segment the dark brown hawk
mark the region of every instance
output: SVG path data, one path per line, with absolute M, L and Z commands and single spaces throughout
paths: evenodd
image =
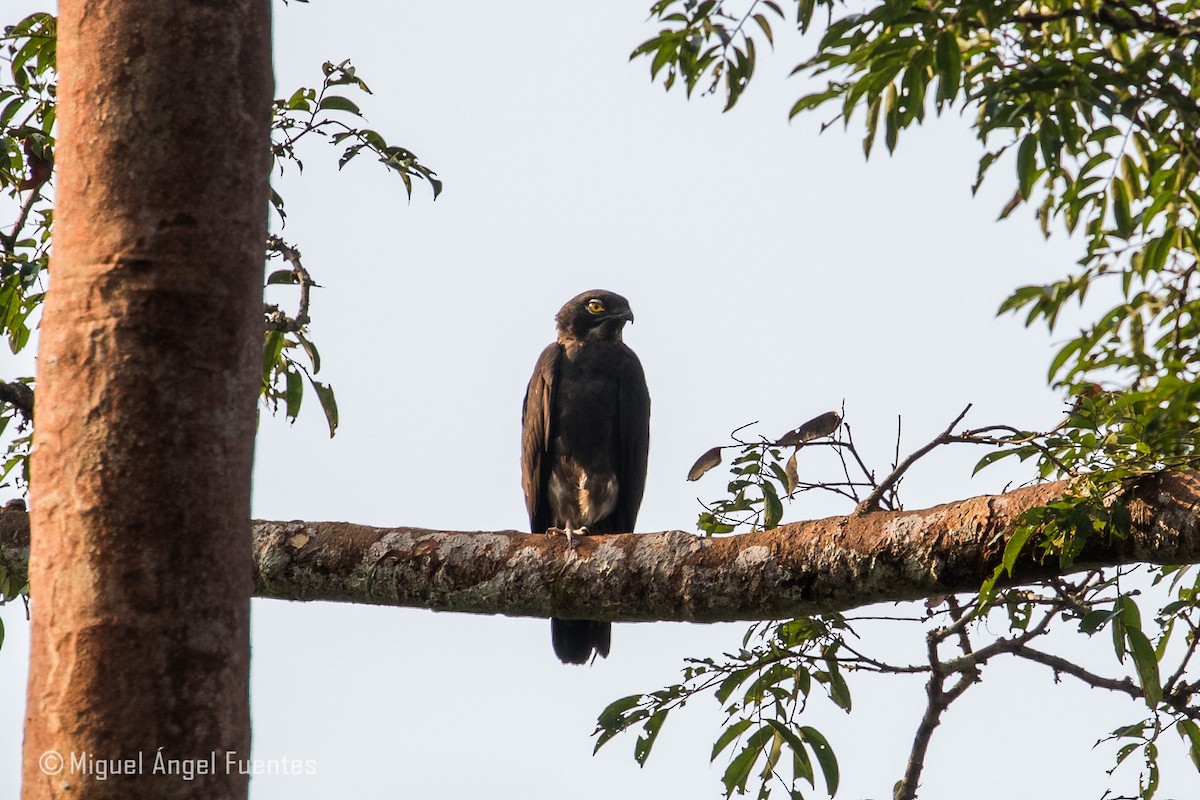
M 622 340 L 623 326 L 634 319 L 626 298 L 609 291 L 595 289 L 572 298 L 557 313 L 557 340 L 540 353 L 523 404 L 522 480 L 532 532 L 565 534 L 632 532 L 643 495 L 647 471 L 650 401 L 642 367 L 636 355 Z M 553 619 L 552 623 L 552 640 L 555 653 L 563 663 L 584 664 L 597 655 L 609 655 L 611 622 Z

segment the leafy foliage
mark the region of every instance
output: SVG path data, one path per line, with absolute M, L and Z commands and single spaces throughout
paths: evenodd
M 730 465 L 731 479 L 726 487 L 727 495 L 709 503 L 701 502 L 703 509 L 696 524 L 705 535 L 726 534 L 740 530 L 769 530 L 777 527 L 783 515 L 783 499 L 790 499 L 800 492 L 821 488 L 845 494 L 846 487 L 852 492 L 855 486 L 869 486 L 873 476 L 867 473 L 867 482 L 853 483 L 848 476 L 845 484 L 820 484 L 804 483 L 799 479 L 797 458 L 801 448 L 810 443 L 834 446 L 842 453 L 846 450 L 853 452 L 853 441 L 828 438 L 841 428 L 841 416 L 834 412 L 828 412 L 773 440 L 760 437 L 756 442 L 739 439 L 740 433 L 754 423 L 742 427 L 730 433 L 734 444 L 713 447 L 700 456 L 688 473 L 688 481 L 695 481 L 720 464 L 722 450 L 731 448 L 739 451 Z M 782 453 L 789 447 L 792 452 L 785 464 Z
M 1058 502 L 1026 513 L 1009 537 L 995 571 L 965 607 L 948 599 L 951 622 L 930 632 L 930 706 L 914 743 L 915 774 L 905 774 L 895 796 L 914 797 L 925 743 L 944 707 L 979 679 L 977 666 L 1000 651 L 1043 663 L 1080 680 L 1143 700 L 1151 716 L 1113 732 L 1118 766 L 1140 753 L 1137 796 L 1149 800 L 1158 791 L 1160 734 L 1174 728 L 1200 768 L 1200 714 L 1184 674 L 1197 645 L 1196 587 L 1175 567 L 1153 571 L 1155 583 L 1169 583 L 1169 599 L 1148 624 L 1127 577 L 1093 574 L 1076 583 L 1060 582 L 1041 593 L 998 586 L 1020 580 L 1023 561 L 1053 559 L 1069 571 L 1090 539 L 1127 536 L 1132 520 L 1122 498 L 1145 474 L 1200 467 L 1200 296 L 1195 289 L 1200 240 L 1200 102 L 1197 97 L 1200 3 L 1049 0 L 870 0 L 853 8 L 835 0 L 797 0 L 793 17 L 776 3 L 664 0 L 650 10 L 662 28 L 632 53 L 649 59 L 652 78 L 724 96 L 726 111 L 737 103 L 755 70 L 756 36 L 774 45 L 773 26 L 792 25 L 802 33 L 821 26 L 813 51 L 793 72 L 819 84 L 792 104 L 791 116 L 810 111 L 832 113 L 824 126 L 861 120 L 867 157 L 880 137 L 891 152 L 905 131 L 950 108 L 970 113 L 982 149 L 975 189 L 998 163 L 1014 169 L 1014 191 L 1000 218 L 1029 203 L 1045 236 L 1064 231 L 1079 236 L 1084 254 L 1065 276 L 1042 285 L 1019 287 L 999 307 L 1055 332 L 1081 313 L 1093 319 L 1066 340 L 1051 357 L 1047 378 L 1071 403 L 1063 423 L 1043 433 L 1003 424 L 955 435 L 953 425 L 931 445 L 962 442 L 992 445 L 976 470 L 1011 456 L 1031 461 L 1039 479 L 1070 478 L 1072 491 Z M 779 441 L 739 442 L 727 498 L 706 504 L 699 526 L 708 535 L 778 523 L 771 489 L 796 480 L 781 460 Z M 1118 664 L 1132 669 L 1124 679 L 1107 678 L 1027 647 L 1031 636 L 1071 618 L 1088 637 L 1109 628 Z M 964 643 L 997 614 L 1005 615 L 1011 635 L 981 649 Z M 964 647 L 952 670 L 937 654 L 938 648 L 957 639 Z M 696 477 L 720 463 L 721 450 L 713 447 L 692 468 Z M 751 732 L 751 725 L 731 719 L 721 739 Z M 1177 646 L 1178 668 L 1168 674 L 1163 661 Z M 661 709 L 645 697 L 630 713 Z M 700 685 L 684 681 L 680 704 Z M 758 669 L 779 664 L 758 653 Z M 877 490 L 857 507 L 870 512 Z M 726 780 L 727 793 L 747 786 Z
M 411 199 L 414 178 L 429 182 L 435 200 L 442 190 L 442 183 L 433 171 L 421 164 L 416 156 L 405 148 L 388 144 L 382 135 L 375 130 L 355 127 L 344 121 L 343 115 L 358 119 L 363 118 L 359 105 L 343 94 L 334 94 L 333 90 L 343 88 L 372 94 L 369 88 L 348 60 L 336 64 L 326 61 L 322 66 L 324 81 L 319 89 L 303 87 L 297 89 L 286 99 L 276 99 L 273 105 L 272 140 L 273 155 L 280 170 L 289 161 L 302 171 L 303 163 L 297 154 L 297 143 L 309 136 L 327 139 L 331 144 L 343 148 L 338 162 L 339 170 L 363 152 L 374 154 L 380 162 L 400 177 Z M 283 199 L 274 192 L 271 201 L 280 218 L 285 218 Z
M 758 53 L 749 22 L 773 45 L 773 37 L 770 19 L 765 11 L 776 17 L 784 16 L 780 6 L 769 0 L 750 3 L 746 13 L 730 14 L 725 3 L 714 0 L 679 2 L 675 0 L 662 0 L 652 5 L 651 14 L 667 26 L 632 52 L 631 59 L 643 56 L 651 58 L 651 78 L 656 78 L 665 69 L 663 85 L 669 91 L 681 77 L 688 96 L 707 78 L 706 95 L 723 89 L 726 98 L 725 111 L 734 107 L 753 75 Z
M 737 439 L 738 430 L 731 434 L 741 451 L 733 460 L 731 466 L 732 477 L 726 488 L 728 495 L 710 503 L 702 503 L 704 508 L 696 525 L 706 535 L 734 533 L 739 527 L 747 527 L 751 530 L 769 530 L 778 526 L 783 514 L 781 495 L 789 491 L 794 481 L 782 462 L 782 448 L 767 440 L 756 442 L 745 442 Z M 715 466 L 719 461 L 720 448 L 712 448 L 704 454 L 689 474 L 689 479 L 696 480 L 706 470 L 701 468 L 708 464 Z
M 838 762 L 828 740 L 816 729 L 798 722 L 817 686 L 834 705 L 849 713 L 851 706 L 850 691 L 842 672 L 844 634 L 849 628 L 840 614 L 755 625 L 747 633 L 738 652 L 725 654 L 723 659 L 689 659 L 682 682 L 651 693 L 633 695 L 611 703 L 598 717 L 596 749 L 633 725 L 642 724 L 642 735 L 635 741 L 635 759 L 643 766 L 669 713 L 697 695 L 711 691 L 726 715 L 724 730 L 714 745 L 710 757 L 713 761 L 735 744 L 722 780 L 726 797 L 745 793 L 752 776 L 759 780 L 758 798 L 766 800 L 775 785 L 782 784 L 793 798 L 804 797 L 796 785 L 803 782 L 816 789 L 818 769 L 829 796 L 836 793 L 840 777 Z
M 1180 746 L 1200 768 L 1200 705 L 1187 673 L 1198 646 L 1200 583 L 1193 568 L 1170 568 L 1157 575 L 1148 592 L 1166 599 L 1155 614 L 1145 619 L 1130 587 L 1146 582 L 1129 568 L 1108 575 L 1093 571 L 1035 588 L 1000 588 L 989 602 L 951 597 L 931 599 L 921 614 L 835 614 L 758 624 L 748 630 L 739 649 L 720 658 L 687 659 L 681 681 L 656 691 L 632 695 L 613 702 L 600 714 L 595 732 L 597 749 L 625 731 L 641 730 L 634 744 L 634 759 L 644 765 L 669 715 L 706 693 L 720 704 L 726 717 L 711 751 L 712 760 L 729 753 L 722 780 L 727 797 L 756 789 L 762 799 L 781 787 L 792 797 L 804 797 L 804 786 L 821 789 L 815 775 L 819 766 L 825 791 L 833 797 L 842 773 L 833 745 L 804 717 L 815 709 L 810 700 L 822 697 L 847 714 L 853 710 L 853 682 L 863 674 L 889 675 L 894 682 L 908 675 L 924 680 L 929 705 L 914 737 L 908 771 L 897 784 L 895 797 L 915 797 L 923 755 L 941 718 L 958 698 L 982 682 L 983 668 L 999 658 L 1015 658 L 1044 666 L 1056 681 L 1065 678 L 1125 695 L 1141 706 L 1132 721 L 1100 736 L 1112 749 L 1114 779 L 1136 783 L 1139 798 L 1154 798 L 1161 775 L 1159 757 L 1164 748 Z M 1089 639 L 1110 640 L 1115 659 L 1112 674 L 1087 668 L 1038 646 L 1054 628 L 1072 626 Z M 925 632 L 926 663 L 873 654 L 871 627 L 883 625 L 894 635 L 898 626 Z
M 0 192 L 16 202 L 15 217 L 8 226 L 0 226 L 0 326 L 11 352 L 18 353 L 28 344 L 44 294 L 43 285 L 48 266 L 53 212 L 47 197 L 53 164 L 55 104 L 56 17 L 38 12 L 5 29 L 0 39 L 0 60 L 7 62 L 7 69 L 0 73 Z M 0 486 L 11 476 L 23 483 L 28 481 L 28 455 L 31 443 L 32 403 L 15 402 L 26 395 L 19 387 L 31 387 L 32 377 L 14 377 L 0 400 L 0 438 L 12 426 L 0 469 Z
M 1003 156 L 1015 166 L 1017 189 L 1002 217 L 1030 201 L 1047 236 L 1054 222 L 1084 235 L 1085 254 L 1076 273 L 1044 285 L 1018 288 L 1001 306 L 1001 312 L 1026 311 L 1026 324 L 1042 321 L 1053 331 L 1069 302 L 1082 301 L 1097 284 L 1116 302 L 1058 350 L 1049 367 L 1050 380 L 1076 402 L 1072 416 L 1042 450 L 1026 443 L 1011 451 L 1022 457 L 1037 456 L 1041 476 L 1103 472 L 1114 480 L 1158 470 L 1195 467 L 1200 424 L 1198 297 L 1193 280 L 1197 262 L 1200 156 L 1196 136 L 1200 115 L 1195 93 L 1198 4 L 1192 0 L 1163 8 L 1147 3 L 1100 3 L 942 0 L 926 3 L 892 0 L 834 18 L 842 5 L 832 0 L 802 0 L 796 4 L 796 27 L 806 32 L 822 10 L 832 18 L 811 55 L 794 72 L 825 80 L 825 87 L 798 99 L 790 114 L 830 108 L 847 127 L 860 107 L 865 113 L 864 150 L 869 154 L 881 131 L 889 151 L 898 146 L 900 132 L 956 105 L 975 112 L 975 132 L 987 150 L 981 158 L 976 187 Z M 740 57 L 750 62 L 740 74 L 753 74 L 753 32 L 773 43 L 770 21 L 785 17 L 778 4 L 749 2 L 736 14 L 727 2 L 656 2 L 651 13 L 669 25 L 633 52 L 652 59 L 652 75 L 666 70 L 668 89 L 679 74 L 688 90 L 707 81 L 711 92 L 723 85 L 728 109 L 746 87 L 728 83 L 726 61 Z
M 45 293 L 51 244 L 56 70 L 56 17 L 47 13 L 36 13 L 7 28 L 0 38 L 0 60 L 8 64 L 0 79 L 0 191 L 15 203 L 16 211 L 8 231 L 0 230 L 0 326 L 13 353 L 18 353 L 29 343 Z M 341 148 L 339 169 L 363 152 L 372 154 L 389 170 L 400 177 L 410 198 L 414 180 L 427 181 L 436 199 L 443 184 L 410 150 L 390 144 L 377 130 L 357 126 L 364 116 L 351 94 L 371 91 L 349 62 L 324 62 L 320 88 L 302 87 L 273 103 L 272 146 L 275 167 L 282 173 L 289 162 L 302 171 L 301 144 L 306 138 L 324 139 Z M 296 311 L 290 314 L 274 304 L 264 307 L 265 335 L 261 397 L 266 407 L 294 421 L 302 408 L 306 385 L 311 387 L 333 435 L 338 423 L 337 403 L 331 386 L 315 378 L 321 367 L 320 355 L 308 331 L 310 291 L 317 286 L 301 263 L 299 251 L 273 235 L 266 244 L 267 258 L 284 257 L 290 268 L 268 273 L 266 286 L 297 286 Z M 4 459 L 0 463 L 0 486 L 10 476 L 20 485 L 28 483 L 28 455 L 31 438 L 33 378 L 4 375 L 0 387 L 0 438 L 10 429 Z M 286 220 L 284 198 L 272 190 L 272 204 L 282 222 Z
M 266 305 L 267 322 L 266 341 L 264 349 L 261 397 L 274 413 L 283 402 L 286 417 L 293 422 L 297 418 L 303 399 L 305 382 L 311 385 L 323 410 L 331 435 L 335 433 L 338 422 L 336 399 L 330 386 L 313 377 L 320 371 L 321 363 L 319 352 L 307 335 L 308 313 L 311 289 L 317 286 L 301 262 L 300 252 L 273 234 L 267 241 L 268 258 L 281 257 L 289 263 L 290 269 L 272 271 L 267 278 L 267 286 L 294 285 L 298 287 L 298 310 L 292 318 L 276 305 Z

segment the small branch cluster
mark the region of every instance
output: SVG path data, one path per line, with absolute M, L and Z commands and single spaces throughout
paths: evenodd
M 302 264 L 300 251 L 295 247 L 288 244 L 277 235 L 271 234 L 267 240 L 266 247 L 268 260 L 276 255 L 282 257 L 289 265 L 290 269 L 277 271 L 268 276 L 267 285 L 289 283 L 299 286 L 299 295 L 296 316 L 290 317 L 275 304 L 265 304 L 266 322 L 268 329 L 285 333 L 294 333 L 302 330 L 310 323 L 309 310 L 311 288 L 318 287 Z
M 1165 13 L 1154 3 L 1142 4 L 1147 7 L 1147 13 L 1139 12 L 1135 5 L 1121 0 L 1107 0 L 1094 6 L 1076 7 L 1047 11 L 1018 14 L 1011 18 L 1014 22 L 1032 25 L 1043 25 L 1050 22 L 1080 18 L 1103 25 L 1120 32 L 1154 34 L 1180 39 L 1200 40 L 1200 26 L 1193 22 L 1183 23 Z
M 733 479 L 727 486 L 730 497 L 710 503 L 699 501 L 704 508 L 698 521 L 699 528 L 709 535 L 731 533 L 740 527 L 749 526 L 751 530 L 771 530 L 779 524 L 783 511 L 781 496 L 791 498 L 799 491 L 820 488 L 850 496 L 854 486 L 848 475 L 846 483 L 808 484 L 800 481 L 797 464 L 798 450 L 807 445 L 831 445 L 853 451 L 853 442 L 840 440 L 816 441 L 830 436 L 840 428 L 843 417 L 831 410 L 772 440 L 761 437 L 756 442 L 738 438 L 741 432 L 755 423 L 742 426 L 729 434 L 736 444 L 712 447 L 699 457 L 688 472 L 687 480 L 694 481 L 722 462 L 722 452 L 727 449 L 742 450 L 730 465 Z M 792 453 L 786 464 L 782 465 L 782 451 L 791 447 Z
M 870 520 L 880 511 L 901 508 L 897 489 L 910 467 L 943 444 L 980 444 L 997 449 L 980 459 L 977 469 L 1009 455 L 1032 457 L 1072 479 L 1062 496 L 1024 510 L 1005 531 L 1000 562 L 975 596 L 941 596 L 928 613 L 924 664 L 894 664 L 875 658 L 847 640 L 857 621 L 836 614 L 815 618 L 831 630 L 819 651 L 827 667 L 818 671 L 811 652 L 789 641 L 789 626 L 814 626 L 813 618 L 779 624 L 761 648 L 744 649 L 724 663 L 705 662 L 688 667 L 684 682 L 663 692 L 626 699 L 626 710 L 601 718 L 601 743 L 631 723 L 643 722 L 647 733 L 639 741 L 651 741 L 667 712 L 715 685 L 719 701 L 727 702 L 726 683 L 747 670 L 755 671 L 757 693 L 726 709 L 730 716 L 713 755 L 734 741 L 742 742 L 725 775 L 726 792 L 744 791 L 751 769 L 762 763 L 760 798 L 769 793 L 768 782 L 781 783 L 794 793 L 797 780 L 812 782 L 812 770 L 801 769 L 785 781 L 775 766 L 781 750 L 802 748 L 817 740 L 796 716 L 804 709 L 811 680 L 824 683 L 833 702 L 849 711 L 849 690 L 833 670 L 926 675 L 926 707 L 917 726 L 904 775 L 894 788 L 896 800 L 915 799 L 934 732 L 953 703 L 982 680 L 982 669 L 996 657 L 1009 656 L 1039 664 L 1098 689 L 1120 693 L 1147 705 L 1150 716 L 1112 732 L 1109 738 L 1118 742 L 1117 765 L 1139 751 L 1146 771 L 1138 777 L 1139 799 L 1153 798 L 1161 733 L 1175 729 L 1200 765 L 1200 682 L 1190 684 L 1183 677 L 1197 647 L 1197 609 L 1200 604 L 1200 582 L 1180 586 L 1182 571 L 1172 583 L 1176 598 L 1156 617 L 1157 631 L 1145 631 L 1132 594 L 1118 585 L 1128 569 L 1109 576 L 1095 571 L 1073 581 L 1060 577 L 1033 589 L 997 588 L 998 582 L 1012 583 L 1016 564 L 1055 562 L 1065 571 L 1084 560 L 1089 543 L 1125 541 L 1131 536 L 1139 478 L 1083 472 L 1058 457 L 1065 429 L 1077 424 L 1091 395 L 1084 395 L 1055 429 L 1033 433 L 1002 424 L 959 430 L 971 407 L 967 405 L 939 434 L 901 460 L 898 434 L 893 468 L 880 481 L 862 459 L 841 416 L 830 412 L 777 439 L 744 440 L 734 431 L 735 444 L 711 448 L 694 465 L 688 477 L 694 480 L 720 463 L 724 449 L 739 449 L 731 467 L 730 498 L 704 505 L 700 527 L 710 533 L 732 532 L 738 522 L 767 530 L 779 523 L 778 498 L 817 487 L 854 499 L 857 507 L 847 519 Z M 1086 636 L 1107 628 L 1112 636 L 1123 675 L 1083 668 L 1034 646 L 1057 622 L 1075 620 Z M 800 484 L 795 458 L 801 446 L 833 446 L 839 455 L 844 480 Z M 1173 671 L 1164 679 L 1167 645 L 1174 631 L 1182 632 L 1183 650 Z M 991 636 L 984 625 L 1001 613 L 1007 616 L 1009 635 Z M 779 682 L 801 673 L 809 676 L 796 686 L 779 686 Z M 779 708 L 780 697 L 793 698 L 785 714 Z M 844 429 L 846 438 L 818 440 Z M 763 690 L 763 680 L 775 682 L 775 689 Z M 785 466 L 782 450 L 793 449 Z M 1164 568 L 1160 580 L 1175 569 Z
M 1130 574 L 1128 568 L 1108 576 L 1096 570 L 1070 579 L 1055 578 L 1039 586 L 1006 589 L 992 605 L 973 595 L 950 595 L 928 600 L 925 614 L 911 617 L 829 614 L 755 625 L 746 633 L 741 649 L 718 659 L 688 659 L 681 682 L 658 691 L 626 697 L 611 704 L 598 718 L 597 749 L 621 732 L 640 725 L 643 731 L 635 746 L 635 759 L 644 764 L 667 716 L 701 694 L 711 693 L 728 717 L 711 753 L 713 759 L 735 745 L 723 778 L 727 796 L 745 792 L 751 777 L 761 782 L 758 797 L 768 797 L 774 785 L 795 796 L 799 781 L 816 786 L 814 765 L 820 766 L 830 796 L 837 791 L 839 768 L 833 749 L 823 735 L 804 722 L 811 701 L 820 694 L 846 713 L 852 711 L 851 680 L 854 672 L 926 676 L 926 706 L 916 727 L 903 776 L 894 786 L 894 800 L 915 800 L 936 730 L 952 705 L 983 680 L 984 668 L 999 657 L 1015 657 L 1050 668 L 1056 682 L 1066 675 L 1090 687 L 1127 696 L 1148 708 L 1147 718 L 1117 729 L 1106 738 L 1119 744 L 1114 758 L 1118 766 L 1134 752 L 1142 752 L 1144 772 L 1137 777 L 1142 800 L 1152 797 L 1162 733 L 1175 729 L 1193 755 L 1200 755 L 1200 704 L 1195 701 L 1200 684 L 1190 684 L 1182 678 L 1198 646 L 1196 584 L 1187 585 L 1177 578 L 1170 608 L 1183 606 L 1183 644 L 1165 655 L 1172 628 L 1164 624 L 1148 636 L 1119 585 Z M 1118 673 L 1110 675 L 1082 667 L 1035 646 L 1059 623 L 1072 620 L 1087 637 L 1110 632 L 1116 648 Z M 876 622 L 925 626 L 925 663 L 900 663 L 870 655 L 862 643 L 866 626 Z M 1169 678 L 1160 682 L 1158 676 L 1169 658 L 1177 663 Z M 990 629 L 1007 626 L 1007 634 L 991 634 Z M 793 763 L 791 775 L 784 774 L 781 764 Z
M 272 138 L 273 154 L 281 173 L 285 164 L 290 161 L 302 170 L 303 166 L 296 149 L 299 142 L 312 135 L 344 148 L 338 162 L 339 169 L 363 152 L 374 154 L 380 162 L 399 176 L 404 184 L 407 195 L 411 198 L 414 178 L 428 182 L 436 199 L 442 188 L 442 183 L 433 171 L 421 163 L 415 154 L 405 148 L 389 144 L 378 131 L 349 124 L 339 114 L 363 120 L 359 105 L 349 98 L 332 92 L 338 86 L 371 94 L 369 87 L 358 75 L 348 60 L 337 64 L 325 62 L 322 67 L 324 78 L 320 89 L 301 87 L 286 99 L 277 99 L 273 106 Z M 277 194 L 271 200 L 282 220 L 286 218 L 283 200 Z
M 285 242 L 278 235 L 270 235 L 266 243 L 268 259 L 278 256 L 288 262 L 289 268 L 272 272 L 267 278 L 267 285 L 294 285 L 299 287 L 296 315 L 291 317 L 277 305 L 265 304 L 265 341 L 261 397 L 274 411 L 282 402 L 287 418 L 295 420 L 301 407 L 307 383 L 317 395 L 332 436 L 338 424 L 337 406 L 332 387 L 314 377 L 320 370 L 320 353 L 307 335 L 311 294 L 313 287 L 319 288 L 303 265 L 298 248 Z M 305 361 L 296 359 L 301 352 Z
M 879 510 L 881 499 L 890 494 L 894 498 L 896 493 L 896 489 L 905 472 L 919 459 L 937 447 L 953 441 L 952 431 L 962 420 L 971 408 L 970 404 L 955 418 L 945 430 L 931 441 L 908 456 L 903 462 L 894 465 L 893 469 L 855 509 L 856 515 Z M 899 446 L 899 437 L 897 437 L 897 450 Z
M 1054 463 L 1059 463 L 1064 474 L 1074 474 L 1057 460 L 1046 441 L 1065 424 L 1045 433 L 1023 431 L 1002 424 L 955 432 L 972 407 L 969 403 L 942 432 L 901 460 L 899 421 L 892 465 L 884 478 L 877 480 L 876 471 L 867 465 L 856 445 L 850 425 L 843 421 L 844 412 L 827 412 L 772 440 L 760 436 L 757 440 L 741 439 L 741 432 L 755 423 L 747 424 L 729 434 L 734 443 L 712 447 L 699 457 L 690 469 L 687 478 L 693 482 L 722 463 L 724 450 L 740 450 L 730 467 L 732 478 L 727 487 L 728 497 L 712 502 L 700 501 L 703 508 L 699 522 L 699 528 L 709 534 L 731 533 L 741 528 L 770 530 L 782 520 L 781 498 L 792 499 L 799 493 L 814 490 L 828 491 L 855 502 L 854 515 L 903 509 L 898 490 L 905 475 L 913 465 L 938 447 L 949 444 L 978 444 L 1007 449 L 990 453 L 982 459 L 976 469 L 1008 455 L 1027 457 L 1030 452 L 1040 453 Z M 833 447 L 840 461 L 842 479 L 801 480 L 796 460 L 801 447 Z M 784 461 L 783 452 L 790 449 L 792 454 Z
M 1129 569 L 1108 577 L 1097 570 L 1071 580 L 1056 578 L 1037 588 L 1009 589 L 1001 596 L 999 606 L 985 604 L 973 597 L 965 606 L 952 596 L 943 603 L 950 622 L 927 632 L 928 673 L 926 709 L 916 731 L 904 777 L 895 788 L 894 800 L 914 800 L 932 735 L 950 705 L 981 680 L 981 668 L 998 656 L 1012 656 L 1051 668 L 1056 683 L 1064 674 L 1096 689 L 1119 693 L 1147 704 L 1150 714 L 1146 720 L 1116 729 L 1108 739 L 1125 742 L 1115 756 L 1118 766 L 1135 750 L 1142 750 L 1148 774 L 1157 774 L 1158 739 L 1166 730 L 1176 729 L 1194 755 L 1200 753 L 1200 706 L 1195 702 L 1200 683 L 1190 684 L 1182 679 L 1200 641 L 1197 636 L 1195 586 L 1184 586 L 1170 605 L 1186 612 L 1178 616 L 1185 641 L 1175 669 L 1165 682 L 1159 679 L 1172 629 L 1168 626 L 1161 627 L 1156 644 L 1145 634 L 1133 602 L 1118 589 Z M 1071 661 L 1036 648 L 1034 642 L 1049 633 L 1054 622 L 1074 618 L 1081 632 L 1089 636 L 1111 628 L 1118 662 L 1132 661 L 1134 676 L 1109 676 L 1080 666 Z M 978 635 L 990 611 L 1000 606 L 1007 616 L 1011 635 L 997 637 L 983 647 L 974 648 L 971 635 Z M 1154 795 L 1144 775 L 1138 777 L 1142 798 Z M 956 653 L 943 656 L 941 646 L 953 642 Z

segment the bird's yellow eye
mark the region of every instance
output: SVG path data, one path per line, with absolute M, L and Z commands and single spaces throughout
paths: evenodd
M 586 307 L 589 312 L 593 314 L 599 314 L 605 312 L 605 306 L 599 299 L 590 299 Z

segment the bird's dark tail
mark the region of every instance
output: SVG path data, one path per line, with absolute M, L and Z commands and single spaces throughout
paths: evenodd
M 552 618 L 551 623 L 553 648 L 560 661 L 569 664 L 586 664 L 593 658 L 593 653 L 606 658 L 609 653 L 611 638 L 611 623 L 586 620 L 567 620 Z

